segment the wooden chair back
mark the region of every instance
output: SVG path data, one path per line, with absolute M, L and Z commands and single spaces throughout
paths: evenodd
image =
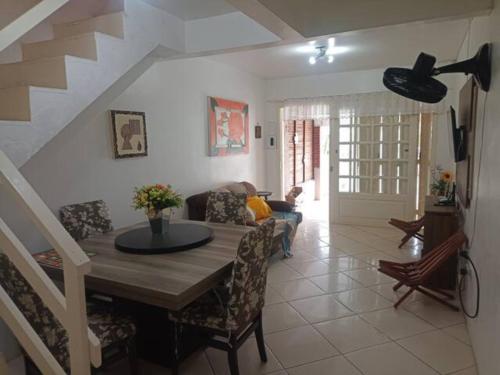
M 445 241 L 423 256 L 422 259 L 415 263 L 414 268 L 415 272 L 410 279 L 420 284 L 428 279 L 433 273 L 437 269 L 460 250 L 467 242 L 467 238 L 465 234 L 461 229 Z

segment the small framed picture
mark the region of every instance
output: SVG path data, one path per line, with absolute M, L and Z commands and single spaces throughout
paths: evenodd
M 113 139 L 114 155 L 116 159 L 146 156 L 148 155 L 148 151 L 146 127 L 145 114 L 144 112 L 121 111 L 117 110 L 110 110 L 111 116 Z

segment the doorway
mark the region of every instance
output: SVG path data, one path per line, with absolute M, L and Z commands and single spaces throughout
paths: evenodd
M 330 158 L 329 154 L 330 142 L 330 130 L 329 121 L 308 119 L 309 120 L 292 120 L 282 121 L 282 131 L 283 147 L 281 155 L 283 193 L 285 197 L 293 187 L 302 187 L 302 193 L 296 201 L 298 208 L 307 219 L 329 222 L 329 168 Z

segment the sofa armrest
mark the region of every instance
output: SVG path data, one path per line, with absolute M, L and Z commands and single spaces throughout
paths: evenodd
M 270 200 L 265 202 L 270 206 L 273 211 L 286 212 L 293 212 L 295 207 L 291 204 L 289 202 L 283 201 L 274 200 Z

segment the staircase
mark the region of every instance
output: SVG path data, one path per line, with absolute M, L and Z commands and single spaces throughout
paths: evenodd
M 183 40 L 179 41 L 169 35 L 169 15 L 138 0 L 124 0 L 122 11 L 62 24 L 53 25 L 54 39 L 21 45 L 23 61 L 7 64 L 0 64 L 0 147 L 18 167 L 22 165 L 93 102 L 99 98 L 108 88 L 159 46 L 176 51 L 183 51 Z

